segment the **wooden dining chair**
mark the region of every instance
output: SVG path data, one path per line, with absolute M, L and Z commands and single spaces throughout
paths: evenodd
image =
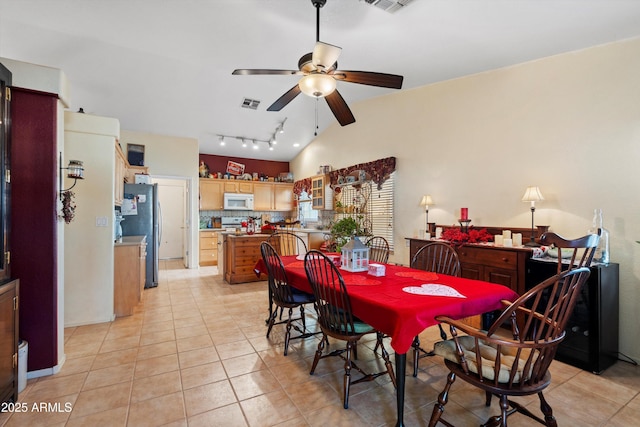
M 458 255 L 453 246 L 448 243 L 439 241 L 435 241 L 426 244 L 418 249 L 411 261 L 410 267 L 413 268 L 453 276 L 460 276 L 461 268 Z M 413 359 L 414 369 L 413 376 L 417 377 L 420 358 L 433 356 L 434 352 L 423 349 L 420 345 L 419 336 L 416 336 L 412 345 L 413 349 Z M 447 337 L 442 325 L 438 324 L 441 337 L 444 341 Z
M 571 240 L 566 239 L 558 234 L 551 232 L 545 232 L 540 238 L 540 243 L 545 246 L 550 246 L 558 250 L 558 257 L 557 272 L 559 273 L 564 270 L 583 267 L 584 266 L 589 267 L 594 257 L 599 241 L 602 229 L 598 229 L 597 234 L 589 234 L 582 237 Z
M 367 334 L 376 334 L 376 329 L 363 322 L 353 315 L 349 296 L 342 276 L 338 269 L 326 255 L 316 250 L 310 250 L 305 257 L 305 271 L 315 297 L 314 305 L 323 337 L 317 348 L 310 372 L 313 375 L 319 361 L 323 358 L 337 356 L 344 360 L 343 403 L 344 409 L 348 408 L 349 393 L 351 385 L 366 381 L 371 381 L 384 374 L 389 374 L 395 388 L 396 384 L 394 369 L 388 354 L 378 334 L 377 336 L 387 371 L 372 373 L 365 373 L 352 359 L 358 341 Z M 328 337 L 347 342 L 344 349 L 337 349 L 324 355 L 325 342 L 328 346 Z M 364 375 L 356 380 L 352 380 L 351 375 L 352 368 Z
M 299 254 L 305 255 L 308 249 L 305 241 L 299 236 L 293 232 L 289 231 L 278 231 L 270 235 L 267 240 L 277 252 L 280 256 L 301 255 Z
M 590 273 L 589 268 L 583 267 L 565 271 L 543 281 L 513 302 L 502 301 L 506 307 L 486 332 L 445 316 L 437 316 L 435 320 L 449 325 L 452 339 L 436 343 L 434 350 L 436 354 L 442 356 L 449 371 L 446 384 L 435 405 L 428 426 L 433 427 L 439 422 L 450 426 L 442 417 L 453 382 L 458 378 L 484 391 L 486 395 L 485 405 L 490 407 L 492 395 L 500 398 L 500 415 L 491 417 L 483 426 L 507 426 L 507 417 L 517 411 L 549 427 L 557 427 L 552 409 L 543 396 L 543 390 L 551 383 L 551 376 L 548 369 L 553 360 L 559 344 L 564 339 L 567 322 L 575 306 L 578 296 Z M 510 400 L 509 396 L 523 396 L 537 394 L 544 419 L 537 416 L 524 407 Z M 510 333 L 502 327 L 505 322 L 511 326 Z
M 275 232 L 268 237 L 266 241 L 273 247 L 279 256 L 304 255 L 307 251 L 307 246 L 304 240 L 296 234 L 290 231 L 285 231 L 281 230 Z M 269 290 L 269 316 L 265 322 L 268 326 L 273 313 L 273 302 L 271 297 L 271 293 Z M 284 308 L 280 307 L 280 319 L 282 319 L 283 309 Z
M 369 262 L 385 264 L 388 262 L 390 251 L 390 247 L 388 241 L 384 237 L 380 236 L 373 236 L 368 239 L 364 244 L 370 248 L 369 258 Z
M 279 324 L 286 323 L 286 327 L 284 347 L 284 355 L 287 356 L 288 352 L 289 343 L 291 339 L 305 339 L 315 334 L 307 331 L 306 328 L 304 305 L 313 303 L 315 299 L 313 295 L 299 290 L 289 285 L 283 263 L 275 249 L 268 242 L 261 242 L 261 254 L 264 262 L 267 268 L 268 276 L 268 283 L 271 299 L 274 305 L 283 309 L 288 309 L 288 315 L 286 320 L 277 321 L 277 310 L 273 310 L 270 315 L 266 336 L 268 339 L 274 325 Z M 301 317 L 293 318 L 293 309 L 299 308 Z M 299 335 L 291 336 L 291 328 L 299 332 Z M 300 321 L 302 325 L 302 329 L 297 325 L 292 322 Z

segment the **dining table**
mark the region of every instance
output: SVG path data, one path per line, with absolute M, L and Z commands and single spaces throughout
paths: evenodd
M 397 390 L 397 419 L 396 426 L 403 426 L 406 364 L 406 353 L 411 349 L 414 338 L 427 328 L 438 323 L 434 318 L 440 314 L 456 319 L 482 314 L 501 308 L 503 300 L 514 301 L 519 295 L 508 287 L 488 282 L 434 273 L 393 264 L 384 264 L 373 269 L 377 275 L 373 275 L 368 272 L 353 272 L 340 269 L 351 303 L 353 314 L 374 328 L 390 337 L 390 344 L 395 353 Z M 300 255 L 281 257 L 289 284 L 300 290 L 313 293 L 304 268 L 304 254 Z M 267 268 L 260 259 L 255 266 L 256 275 L 267 274 Z

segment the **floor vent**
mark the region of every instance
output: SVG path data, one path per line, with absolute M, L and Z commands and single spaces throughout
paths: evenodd
M 244 108 L 255 110 L 257 109 L 260 103 L 260 101 L 247 98 L 244 98 L 242 104 L 240 105 Z

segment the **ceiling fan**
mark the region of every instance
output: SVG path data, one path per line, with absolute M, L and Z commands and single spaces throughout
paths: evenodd
M 317 98 L 324 97 L 340 125 L 344 126 L 355 122 L 354 116 L 343 98 L 336 89 L 336 81 L 341 81 L 388 88 L 401 89 L 403 76 L 390 74 L 362 71 L 337 70 L 337 61 L 342 48 L 320 41 L 319 33 L 320 9 L 326 4 L 326 0 L 310 0 L 316 10 L 316 44 L 312 53 L 308 53 L 302 56 L 298 63 L 299 70 L 253 69 L 237 69 L 233 71 L 233 75 L 303 75 L 298 83 L 267 108 L 267 111 L 279 111 L 295 98 L 301 91 L 309 96 Z

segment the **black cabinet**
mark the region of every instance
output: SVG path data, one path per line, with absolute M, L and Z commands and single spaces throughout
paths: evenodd
M 616 362 L 618 358 L 619 279 L 619 264 L 611 263 L 607 265 L 598 264 L 590 267 L 591 274 L 586 285 L 582 290 L 574 311 L 568 323 L 564 341 L 560 344 L 556 356 L 556 360 L 596 373 L 600 373 Z M 557 272 L 557 260 L 533 259 L 527 261 L 526 288 L 529 289 Z

